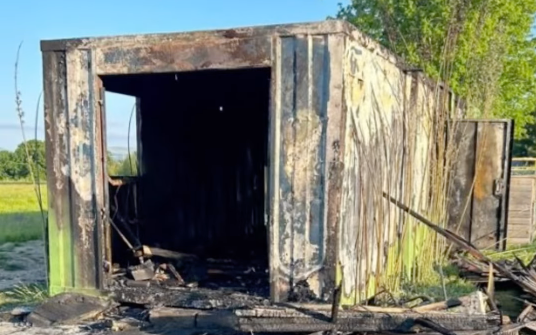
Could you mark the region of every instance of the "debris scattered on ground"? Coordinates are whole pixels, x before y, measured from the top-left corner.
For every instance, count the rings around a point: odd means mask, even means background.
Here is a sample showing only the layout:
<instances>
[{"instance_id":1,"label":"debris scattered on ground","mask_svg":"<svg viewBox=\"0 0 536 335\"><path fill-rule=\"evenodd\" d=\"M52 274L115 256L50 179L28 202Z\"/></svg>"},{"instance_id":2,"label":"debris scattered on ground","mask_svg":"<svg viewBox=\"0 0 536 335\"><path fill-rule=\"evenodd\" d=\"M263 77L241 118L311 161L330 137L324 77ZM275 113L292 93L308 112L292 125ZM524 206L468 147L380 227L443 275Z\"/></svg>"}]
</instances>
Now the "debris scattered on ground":
<instances>
[{"instance_id":1,"label":"debris scattered on ground","mask_svg":"<svg viewBox=\"0 0 536 335\"><path fill-rule=\"evenodd\" d=\"M118 291L122 288L130 288L143 289L152 288L173 290L170 295L176 295L180 288L184 289L182 293L188 293L187 289L205 289L219 291L226 294L235 293L265 298L269 297L269 280L267 270L267 265L261 262L243 262L226 259L213 259L183 258L178 261L173 259L167 259L160 257L154 257L142 264L131 266L126 269L115 267L112 285L114 291ZM316 298L305 282L298 285L293 301L306 302L316 301ZM131 303L138 303L139 299L137 299Z\"/></svg>"},{"instance_id":2,"label":"debris scattered on ground","mask_svg":"<svg viewBox=\"0 0 536 335\"><path fill-rule=\"evenodd\" d=\"M129 273L135 281L141 281L150 280L154 278L155 274L155 267L151 260L149 260L144 263L140 265L130 267L128 270Z\"/></svg>"},{"instance_id":3,"label":"debris scattered on ground","mask_svg":"<svg viewBox=\"0 0 536 335\"><path fill-rule=\"evenodd\" d=\"M398 207L435 231L457 246L463 251L469 254L475 260L469 260L469 257L458 256L459 262L469 264L472 269L481 269L484 274L486 268L490 269L494 277L502 277L507 279L517 285L531 295L536 298L536 271L530 267L535 263L536 257L530 262L529 266L525 265L522 261L516 258L517 266L514 266L505 262L495 262L485 255L468 241L447 229L442 228L438 225L425 218L418 213L412 210L402 203L384 193L385 197ZM487 270L490 276L489 270Z\"/></svg>"},{"instance_id":4,"label":"debris scattered on ground","mask_svg":"<svg viewBox=\"0 0 536 335\"><path fill-rule=\"evenodd\" d=\"M21 323L25 321L25 317L31 312L31 309L24 307L17 307L9 311L10 310L1 311L0 314L0 323L4 322Z\"/></svg>"},{"instance_id":5,"label":"debris scattered on ground","mask_svg":"<svg viewBox=\"0 0 536 335\"><path fill-rule=\"evenodd\" d=\"M524 328L536 331L536 259L526 265L518 259L513 262L494 262L461 237L432 223L400 203L396 204L457 245L470 256L459 254L454 262L466 277L475 278L486 287L466 296L438 301L422 296L406 301L393 300L391 306L375 305L375 297L360 305L341 309L336 292L332 302L321 301L304 281L294 284L286 304L272 304L268 301L269 289L267 266L262 262L243 262L226 259L207 259L158 248L144 247L133 253L134 266L122 267L117 264L108 264L110 300L68 293L55 296L33 310L22 306L0 315L0 322L10 322L10 326L29 334L39 334L34 330L44 326L48 331L42 334L55 335L54 331L64 326L62 333L81 334L135 333L140 330L158 334L167 329L223 333L230 332L343 332L416 333L451 335L456 334L486 335L515 334ZM495 301L495 282L507 280L523 288L529 295L525 308L514 323L502 313Z\"/></svg>"},{"instance_id":6,"label":"debris scattered on ground","mask_svg":"<svg viewBox=\"0 0 536 335\"><path fill-rule=\"evenodd\" d=\"M110 327L112 331L116 331L135 330L145 328L149 326L149 323L132 317L126 317L128 318L116 319L112 319L111 325Z\"/></svg>"},{"instance_id":7,"label":"debris scattered on ground","mask_svg":"<svg viewBox=\"0 0 536 335\"><path fill-rule=\"evenodd\" d=\"M307 281L300 281L295 284L289 294L288 300L291 302L315 302L313 301L319 302L321 301L312 290L311 290Z\"/></svg>"},{"instance_id":8,"label":"debris scattered on ground","mask_svg":"<svg viewBox=\"0 0 536 335\"><path fill-rule=\"evenodd\" d=\"M73 325L96 317L101 314L112 306L111 302L107 300L99 298L86 296L78 294L65 293L52 297L38 307L27 316L27 321L33 325L43 327L55 325Z\"/></svg>"},{"instance_id":9,"label":"debris scattered on ground","mask_svg":"<svg viewBox=\"0 0 536 335\"><path fill-rule=\"evenodd\" d=\"M16 317L25 316L31 313L33 309L28 307L16 307L11 311L11 315Z\"/></svg>"},{"instance_id":10,"label":"debris scattered on ground","mask_svg":"<svg viewBox=\"0 0 536 335\"><path fill-rule=\"evenodd\" d=\"M315 309L304 309L279 306L260 307L230 311L197 311L189 309L169 308L157 308L150 311L150 320L152 324L164 326L172 324L176 328L197 328L201 331L233 329L244 332L293 332L299 330L305 332L328 331L335 327L338 331L349 332L412 332L418 329L427 329L431 323L453 331L467 331L486 330L493 326L498 327L501 323L501 317L497 315L473 315L434 313L417 313L413 312L395 313L378 313L344 310L340 310L337 324L331 323L331 307L327 305L317 305Z\"/></svg>"}]
</instances>

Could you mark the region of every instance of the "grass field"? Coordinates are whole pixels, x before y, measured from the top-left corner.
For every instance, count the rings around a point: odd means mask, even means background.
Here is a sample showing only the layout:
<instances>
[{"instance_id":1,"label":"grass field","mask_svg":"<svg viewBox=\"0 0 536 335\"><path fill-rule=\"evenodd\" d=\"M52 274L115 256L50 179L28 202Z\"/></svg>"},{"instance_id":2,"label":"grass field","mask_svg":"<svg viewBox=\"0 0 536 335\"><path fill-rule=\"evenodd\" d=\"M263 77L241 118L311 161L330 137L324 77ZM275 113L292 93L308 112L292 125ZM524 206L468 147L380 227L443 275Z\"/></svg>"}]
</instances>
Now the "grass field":
<instances>
[{"instance_id":1,"label":"grass field","mask_svg":"<svg viewBox=\"0 0 536 335\"><path fill-rule=\"evenodd\" d=\"M8 246L10 241L11 248L16 248L20 243L29 241L42 239L43 235L43 222L33 184L15 183L0 183L0 246ZM31 305L43 300L46 296L46 288L41 284L20 284L6 291L0 291L0 311L21 304L27 304ZM10 258L9 253L5 250L0 251L0 271L8 272L17 271L24 271L21 264L16 263ZM46 208L47 200L46 187L42 185L41 192L43 199L43 204Z\"/></svg>"},{"instance_id":2,"label":"grass field","mask_svg":"<svg viewBox=\"0 0 536 335\"><path fill-rule=\"evenodd\" d=\"M29 184L15 183L0 183L0 243L11 242L23 242L31 240L41 239L43 234L42 227L42 218L33 185ZM43 199L43 204L46 209L46 186L41 186L41 192Z\"/></svg>"}]
</instances>

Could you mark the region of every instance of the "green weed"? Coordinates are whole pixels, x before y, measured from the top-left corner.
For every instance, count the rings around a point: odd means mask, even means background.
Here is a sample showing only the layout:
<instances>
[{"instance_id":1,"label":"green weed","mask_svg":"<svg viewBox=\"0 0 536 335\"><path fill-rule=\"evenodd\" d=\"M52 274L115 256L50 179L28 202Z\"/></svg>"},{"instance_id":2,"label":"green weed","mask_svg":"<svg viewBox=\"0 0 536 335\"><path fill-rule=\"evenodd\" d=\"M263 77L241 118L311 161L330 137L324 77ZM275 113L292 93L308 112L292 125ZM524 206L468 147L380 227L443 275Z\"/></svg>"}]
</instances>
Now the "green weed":
<instances>
[{"instance_id":1,"label":"green weed","mask_svg":"<svg viewBox=\"0 0 536 335\"><path fill-rule=\"evenodd\" d=\"M10 308L21 304L28 305L34 305L38 304L42 302L48 298L48 294L47 290L45 286L40 284L32 284L24 285L20 284L11 289L0 293L0 309Z\"/></svg>"}]
</instances>

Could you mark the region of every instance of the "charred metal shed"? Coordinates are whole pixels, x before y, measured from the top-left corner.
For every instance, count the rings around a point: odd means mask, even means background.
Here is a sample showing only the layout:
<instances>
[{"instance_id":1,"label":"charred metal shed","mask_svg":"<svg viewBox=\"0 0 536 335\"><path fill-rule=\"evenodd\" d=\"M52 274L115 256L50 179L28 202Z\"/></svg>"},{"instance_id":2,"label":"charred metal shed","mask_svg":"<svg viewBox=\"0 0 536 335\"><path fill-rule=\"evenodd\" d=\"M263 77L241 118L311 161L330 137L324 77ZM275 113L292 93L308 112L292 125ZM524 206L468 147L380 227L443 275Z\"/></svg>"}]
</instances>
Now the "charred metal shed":
<instances>
[{"instance_id":1,"label":"charred metal shed","mask_svg":"<svg viewBox=\"0 0 536 335\"><path fill-rule=\"evenodd\" d=\"M66 291L93 292L113 291L122 300L142 303L163 301L167 305L193 304L190 292L208 302L223 287L248 297L270 298L275 302L294 300L329 301L337 284L342 282L342 302L352 304L375 292L381 277L391 269L386 265L405 220L403 215L381 197L384 189L414 208L426 208L430 192L429 157L441 117L432 112L437 91L422 74L407 67L399 59L344 21L322 22L211 31L42 41L49 200L48 225L49 278L51 294ZM137 97L139 175L133 178L114 178L106 172L105 90ZM131 280L118 283L121 271L138 263L125 239L143 256L141 244L177 255L193 255L203 261L202 271L175 264L180 276L189 276L199 287L178 284L166 292L167 283L147 281L140 286ZM238 283L216 278L228 272L245 279ZM453 106L454 98L447 91L445 102Z\"/></svg>"}]
</instances>

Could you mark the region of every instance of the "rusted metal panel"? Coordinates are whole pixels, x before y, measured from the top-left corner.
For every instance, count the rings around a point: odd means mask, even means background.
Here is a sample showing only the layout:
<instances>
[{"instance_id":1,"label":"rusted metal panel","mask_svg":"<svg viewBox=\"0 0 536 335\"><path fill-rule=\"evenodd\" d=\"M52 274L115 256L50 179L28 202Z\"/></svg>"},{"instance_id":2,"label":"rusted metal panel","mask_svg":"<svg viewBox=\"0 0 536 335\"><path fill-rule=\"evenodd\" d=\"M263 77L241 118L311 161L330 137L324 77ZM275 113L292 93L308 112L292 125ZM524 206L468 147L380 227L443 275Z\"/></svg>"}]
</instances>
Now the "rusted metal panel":
<instances>
[{"instance_id":1,"label":"rusted metal panel","mask_svg":"<svg viewBox=\"0 0 536 335\"><path fill-rule=\"evenodd\" d=\"M46 156L47 163L48 217L48 232L49 288L52 293L61 291L66 288L74 286L71 227L69 178L63 168L69 164L68 154L67 119L67 97L66 58L64 52L48 52L43 54L43 65L46 70L44 74L44 101Z\"/></svg>"},{"instance_id":2,"label":"rusted metal panel","mask_svg":"<svg viewBox=\"0 0 536 335\"><path fill-rule=\"evenodd\" d=\"M342 285L342 305L353 305L369 298L383 288L397 288L402 280L417 278L414 273L430 268L426 265L416 270L416 264L423 259L419 255L431 251L436 244L433 235L428 239L417 222L386 202L383 196L384 192L425 213L442 216L441 209L430 208L431 197L445 199L438 184L444 180L432 181L433 168L438 166L434 136L444 137L444 130L437 126L438 120L447 118L447 112L437 108L439 97L449 92L420 73L409 71L397 57L358 31L353 31L346 39L344 59L344 131L342 151L343 177L340 192L337 247L338 251L337 283Z\"/></svg>"},{"instance_id":3,"label":"rusted metal panel","mask_svg":"<svg viewBox=\"0 0 536 335\"><path fill-rule=\"evenodd\" d=\"M102 268L102 257L97 238L99 230L98 224L102 201L102 187L103 183L99 159L101 148L97 146L101 141L100 133L97 129L97 100L98 94L95 90L95 74L93 54L91 50L73 50L66 53L67 75L68 84L67 89L68 115L68 158L69 164L65 167L70 180L70 190L71 216L74 240L75 268L76 275L75 286L82 288L100 288Z\"/></svg>"},{"instance_id":4,"label":"rusted metal panel","mask_svg":"<svg viewBox=\"0 0 536 335\"><path fill-rule=\"evenodd\" d=\"M453 165L453 169L457 172L452 175L449 187L449 229L460 234L462 236L469 237L471 230L471 221L473 177L475 174L475 156L477 124L464 122L464 123L456 125L453 136L453 140L457 147L456 154L459 158L454 160ZM459 153L464 156L458 156Z\"/></svg>"},{"instance_id":5,"label":"rusted metal panel","mask_svg":"<svg viewBox=\"0 0 536 335\"><path fill-rule=\"evenodd\" d=\"M216 40L223 40L244 39L271 36L294 36L303 34L308 35L328 35L342 33L346 33L356 30L349 23L337 20L328 20L319 22L273 25L202 31L133 35L114 36L102 37L90 37L70 39L52 40L41 41L41 51L63 51L78 48L91 48L95 49L122 46L127 47L138 46L173 41L184 43L193 43L212 42Z\"/></svg>"},{"instance_id":6,"label":"rusted metal panel","mask_svg":"<svg viewBox=\"0 0 536 335\"><path fill-rule=\"evenodd\" d=\"M99 236L102 232L98 216L103 203L101 162L98 162L101 141L97 123L97 101L95 91L96 84L91 50L76 50L65 53L49 53L44 56L47 72L45 72L46 102L45 112L47 145L48 181L50 188L51 224L49 228L50 248L55 250L49 259L54 260L51 266L51 292L57 292L72 288L87 290L99 288L101 281L102 257Z\"/></svg>"},{"instance_id":7,"label":"rusted metal panel","mask_svg":"<svg viewBox=\"0 0 536 335\"><path fill-rule=\"evenodd\" d=\"M449 211L449 228L459 233L479 248L492 248L503 249L506 245L507 220L511 149L513 136L512 131L512 120L463 120L451 124L451 128L454 132L455 144L457 148L453 170L451 177L450 196L448 205Z\"/></svg>"},{"instance_id":8,"label":"rusted metal panel","mask_svg":"<svg viewBox=\"0 0 536 335\"><path fill-rule=\"evenodd\" d=\"M408 186L403 193L399 189L404 181L405 167L403 163L404 156L413 153L414 148L406 147L409 140L416 132L404 132L404 125L417 124L416 112L404 113L404 107L406 98L408 75L395 63L390 60L388 53L359 36L352 36L347 39L344 58L344 99L346 106L343 153L343 163L344 171L341 191L340 212L338 232L338 278L342 286L342 303L351 305L359 302L373 294L380 284L380 279L388 275L387 256L389 249L401 237L396 235L397 227L402 222L396 211L383 201L382 190L404 197L409 195L415 198L415 192Z\"/></svg>"},{"instance_id":9,"label":"rusted metal panel","mask_svg":"<svg viewBox=\"0 0 536 335\"><path fill-rule=\"evenodd\" d=\"M136 187L159 197L133 200L140 205L141 233L150 244L161 241L161 231L153 229L152 221L166 228L166 243L192 251L198 247L236 245L248 240L239 252L266 248L266 228L269 236L271 296L274 301L285 301L300 282L306 282L319 298L328 299L336 285L343 283L345 302L352 304L367 296L383 283L376 279L387 271L389 252L395 252L407 219L381 197L384 190L414 207L426 207L430 161L425 160L431 149L426 133L434 128L432 110L434 92L426 78L406 72L399 58L344 22L327 21L322 23L234 29L220 31L110 37L43 42L47 109L47 140L52 220L57 228L49 234L63 233L53 244L59 259L50 270L63 272L57 282L57 290L99 288L102 283L102 254L109 260L110 228L102 223L102 214L107 215L105 178L105 122L99 101L100 75L106 87L137 96L137 112L143 173ZM197 70L248 69L233 79L246 85L241 91L232 91L227 84L225 71ZM266 135L255 127L269 115L258 116L268 109L270 103L270 144L266 150ZM214 109L222 103L238 113L227 119ZM269 201L263 201L258 182L267 176ZM249 123L252 127L228 134L238 123ZM245 202L257 204L248 212L240 210ZM150 80L166 82L164 89ZM206 141L208 132L219 139ZM126 83L118 74L130 74ZM211 182L202 179L202 174L212 176ZM249 92L247 85L262 85ZM177 91L185 96L177 100Z\"/></svg>"},{"instance_id":10,"label":"rusted metal panel","mask_svg":"<svg viewBox=\"0 0 536 335\"><path fill-rule=\"evenodd\" d=\"M273 200L271 232L272 250L270 260L271 264L272 296L276 301L285 300L294 287L302 281L307 281L312 290L321 298L324 289L322 272L327 251L327 238L329 234L326 219L326 154L327 146L336 143L327 143L328 111L329 90L333 84L330 77L331 59L329 38L324 36L305 35L297 37L282 37L276 39L274 47L274 65L277 69L272 84L276 89L273 109L275 121L275 135L272 142L273 174Z\"/></svg>"},{"instance_id":11,"label":"rusted metal panel","mask_svg":"<svg viewBox=\"0 0 536 335\"><path fill-rule=\"evenodd\" d=\"M326 133L326 149L325 168L324 173L327 180L326 185L326 208L325 213L326 231L327 235L326 240L327 248L325 255L323 274L324 281L323 294L325 298L332 298L333 292L336 286L336 271L338 263L338 249L337 245L338 237L338 228L340 213L341 190L343 175L343 165L341 152L344 145L345 113L343 95L343 69L340 64L344 54L345 37L341 34L338 35L328 36L329 60L329 98L327 104L328 112L328 119Z\"/></svg>"},{"instance_id":12,"label":"rusted metal panel","mask_svg":"<svg viewBox=\"0 0 536 335\"><path fill-rule=\"evenodd\" d=\"M98 247L101 251L104 259L113 262L112 255L112 226L106 221L111 216L109 203L105 203L110 199L108 176L106 169L108 156L107 153L107 137L106 108L105 89L101 78L97 77L95 81L95 92L98 93L96 109L96 140L97 144L96 149L98 153L96 169L96 173L102 176L101 184L97 185L98 190L97 193L98 206L101 212L98 218L97 225L98 229L97 234Z\"/></svg>"},{"instance_id":13,"label":"rusted metal panel","mask_svg":"<svg viewBox=\"0 0 536 335\"><path fill-rule=\"evenodd\" d=\"M121 74L171 72L218 69L230 69L269 66L271 57L270 36L251 39L235 39L210 41L186 42L167 41L159 43L136 46L127 46L121 45L97 49L98 66L97 70L99 74Z\"/></svg>"}]
</instances>

